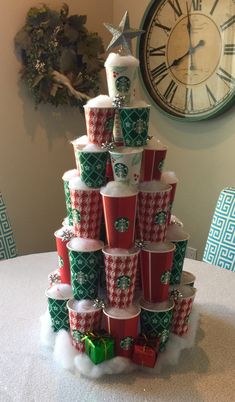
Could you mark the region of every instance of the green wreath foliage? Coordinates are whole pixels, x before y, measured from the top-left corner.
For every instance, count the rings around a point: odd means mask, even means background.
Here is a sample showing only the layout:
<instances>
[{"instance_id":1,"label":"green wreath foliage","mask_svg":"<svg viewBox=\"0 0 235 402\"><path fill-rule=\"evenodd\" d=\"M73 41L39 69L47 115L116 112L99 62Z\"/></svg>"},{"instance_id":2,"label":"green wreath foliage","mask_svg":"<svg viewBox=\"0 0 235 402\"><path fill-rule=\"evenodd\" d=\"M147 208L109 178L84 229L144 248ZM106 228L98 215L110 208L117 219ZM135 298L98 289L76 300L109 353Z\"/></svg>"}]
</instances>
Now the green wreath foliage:
<instances>
[{"instance_id":1,"label":"green wreath foliage","mask_svg":"<svg viewBox=\"0 0 235 402\"><path fill-rule=\"evenodd\" d=\"M30 8L27 14L25 24L15 37L15 43L16 47L20 52L22 63L21 77L32 94L36 106L41 103L49 103L56 106L61 105L77 106L81 108L90 96L96 96L99 91L99 73L103 66L103 61L101 56L104 51L102 40L97 33L90 33L85 26L87 18L85 15L73 15L69 16L69 8L67 4L63 4L59 12L51 9L46 5Z\"/></svg>"}]
</instances>

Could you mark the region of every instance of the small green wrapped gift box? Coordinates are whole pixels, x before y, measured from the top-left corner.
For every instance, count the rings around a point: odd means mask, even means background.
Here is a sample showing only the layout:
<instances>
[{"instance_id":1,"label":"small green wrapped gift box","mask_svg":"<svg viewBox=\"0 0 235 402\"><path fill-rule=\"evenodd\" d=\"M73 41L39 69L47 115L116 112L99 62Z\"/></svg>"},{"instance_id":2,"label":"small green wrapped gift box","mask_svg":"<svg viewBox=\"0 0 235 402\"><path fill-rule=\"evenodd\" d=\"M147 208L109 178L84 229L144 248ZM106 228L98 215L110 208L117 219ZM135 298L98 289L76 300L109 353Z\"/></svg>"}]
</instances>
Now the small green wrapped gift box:
<instances>
[{"instance_id":1,"label":"small green wrapped gift box","mask_svg":"<svg viewBox=\"0 0 235 402\"><path fill-rule=\"evenodd\" d=\"M99 364L104 361L110 359L114 357L114 340L110 335L105 332L99 332L99 334L90 333L88 334L84 337L85 343L85 350L86 354L90 357L91 361L95 364Z\"/></svg>"}]
</instances>

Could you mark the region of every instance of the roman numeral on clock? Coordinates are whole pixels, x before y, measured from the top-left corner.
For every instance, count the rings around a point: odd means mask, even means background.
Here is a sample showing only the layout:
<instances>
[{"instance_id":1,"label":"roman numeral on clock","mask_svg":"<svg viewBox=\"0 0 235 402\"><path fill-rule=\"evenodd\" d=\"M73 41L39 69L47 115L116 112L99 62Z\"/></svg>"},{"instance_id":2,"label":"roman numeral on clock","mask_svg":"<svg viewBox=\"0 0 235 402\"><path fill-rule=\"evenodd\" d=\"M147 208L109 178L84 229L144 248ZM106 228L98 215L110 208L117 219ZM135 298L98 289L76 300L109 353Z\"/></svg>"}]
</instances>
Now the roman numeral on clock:
<instances>
[{"instance_id":1,"label":"roman numeral on clock","mask_svg":"<svg viewBox=\"0 0 235 402\"><path fill-rule=\"evenodd\" d=\"M234 14L231 18L226 21L221 25L220 26L221 30L223 31L228 28L233 24L235 23L235 16Z\"/></svg>"},{"instance_id":2,"label":"roman numeral on clock","mask_svg":"<svg viewBox=\"0 0 235 402\"><path fill-rule=\"evenodd\" d=\"M150 47L149 51L149 55L152 56L165 56L166 52L166 46L164 45L156 48L152 47Z\"/></svg>"},{"instance_id":3,"label":"roman numeral on clock","mask_svg":"<svg viewBox=\"0 0 235 402\"><path fill-rule=\"evenodd\" d=\"M212 16L214 12L217 5L219 1L220 0L215 0L215 1L210 12L210 13Z\"/></svg>"},{"instance_id":4,"label":"roman numeral on clock","mask_svg":"<svg viewBox=\"0 0 235 402\"><path fill-rule=\"evenodd\" d=\"M224 47L224 55L235 55L235 44L225 44Z\"/></svg>"},{"instance_id":5,"label":"roman numeral on clock","mask_svg":"<svg viewBox=\"0 0 235 402\"><path fill-rule=\"evenodd\" d=\"M169 35L169 33L171 30L171 28L159 22L160 21L156 19L154 22L155 26L160 28L165 31L166 34Z\"/></svg>"},{"instance_id":6,"label":"roman numeral on clock","mask_svg":"<svg viewBox=\"0 0 235 402\"><path fill-rule=\"evenodd\" d=\"M216 103L217 101L214 95L208 86L209 85L206 85L206 89L208 97L208 98L210 105L212 105Z\"/></svg>"},{"instance_id":7,"label":"roman numeral on clock","mask_svg":"<svg viewBox=\"0 0 235 402\"><path fill-rule=\"evenodd\" d=\"M157 86L158 84L158 83L164 79L167 75L166 70L167 72L168 68L165 62L163 62L158 66L151 70L151 75L153 80L159 78L155 83Z\"/></svg>"},{"instance_id":8,"label":"roman numeral on clock","mask_svg":"<svg viewBox=\"0 0 235 402\"><path fill-rule=\"evenodd\" d=\"M166 90L164 94L163 93L164 98L170 102L171 104L172 102L174 97L177 90L178 86L172 79Z\"/></svg>"},{"instance_id":9,"label":"roman numeral on clock","mask_svg":"<svg viewBox=\"0 0 235 402\"><path fill-rule=\"evenodd\" d=\"M182 11L179 4L178 0L169 0L168 2L170 6L171 6L178 17L180 17L182 15Z\"/></svg>"},{"instance_id":10,"label":"roman numeral on clock","mask_svg":"<svg viewBox=\"0 0 235 402\"><path fill-rule=\"evenodd\" d=\"M235 85L235 78L230 74L222 68L220 67L216 74L227 84L227 83Z\"/></svg>"},{"instance_id":11,"label":"roman numeral on clock","mask_svg":"<svg viewBox=\"0 0 235 402\"><path fill-rule=\"evenodd\" d=\"M192 88L188 88L187 86L186 90L185 101L185 109L190 112L191 110L192 112L194 108L193 103L193 95Z\"/></svg>"},{"instance_id":12,"label":"roman numeral on clock","mask_svg":"<svg viewBox=\"0 0 235 402\"><path fill-rule=\"evenodd\" d=\"M192 0L191 9L192 7L193 11L201 11L202 5L202 0Z\"/></svg>"}]
</instances>

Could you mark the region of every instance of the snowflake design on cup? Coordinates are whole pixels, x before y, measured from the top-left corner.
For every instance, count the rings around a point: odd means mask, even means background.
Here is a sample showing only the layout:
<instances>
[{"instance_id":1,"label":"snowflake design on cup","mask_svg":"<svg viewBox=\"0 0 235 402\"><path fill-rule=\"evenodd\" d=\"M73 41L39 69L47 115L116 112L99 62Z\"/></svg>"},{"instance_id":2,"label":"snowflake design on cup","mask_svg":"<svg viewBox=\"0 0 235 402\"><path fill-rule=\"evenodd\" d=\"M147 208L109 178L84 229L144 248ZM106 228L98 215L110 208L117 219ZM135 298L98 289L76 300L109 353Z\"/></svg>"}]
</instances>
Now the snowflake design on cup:
<instances>
[{"instance_id":1,"label":"snowflake design on cup","mask_svg":"<svg viewBox=\"0 0 235 402\"><path fill-rule=\"evenodd\" d=\"M124 338L123 338L120 343L120 347L125 350L127 351L130 350L132 346L134 341L133 337L128 336Z\"/></svg>"},{"instance_id":2,"label":"snowflake design on cup","mask_svg":"<svg viewBox=\"0 0 235 402\"><path fill-rule=\"evenodd\" d=\"M118 163L114 165L114 169L115 175L119 178L126 178L128 174L128 168L125 164L121 163Z\"/></svg>"},{"instance_id":3,"label":"snowflake design on cup","mask_svg":"<svg viewBox=\"0 0 235 402\"><path fill-rule=\"evenodd\" d=\"M115 81L116 88L119 92L124 93L128 92L130 88L131 82L129 78L125 76L120 76L122 77L117 78L116 83Z\"/></svg>"},{"instance_id":4,"label":"snowflake design on cup","mask_svg":"<svg viewBox=\"0 0 235 402\"><path fill-rule=\"evenodd\" d=\"M119 277L118 276L116 283L117 287L122 290L125 290L129 288L131 284L131 280L129 276L123 275Z\"/></svg>"},{"instance_id":5,"label":"snowflake design on cup","mask_svg":"<svg viewBox=\"0 0 235 402\"><path fill-rule=\"evenodd\" d=\"M161 211L157 213L156 212L154 223L155 221L155 225L156 224L162 225L166 223L166 219L167 213L165 211Z\"/></svg>"},{"instance_id":6,"label":"snowflake design on cup","mask_svg":"<svg viewBox=\"0 0 235 402\"><path fill-rule=\"evenodd\" d=\"M72 336L75 341L77 342L81 342L83 337L84 337L84 334L81 332L77 330L73 330L72 332Z\"/></svg>"},{"instance_id":7,"label":"snowflake design on cup","mask_svg":"<svg viewBox=\"0 0 235 402\"><path fill-rule=\"evenodd\" d=\"M77 282L81 285L82 285L87 282L87 275L82 272L77 272L79 273L75 274L75 278Z\"/></svg>"},{"instance_id":8,"label":"snowflake design on cup","mask_svg":"<svg viewBox=\"0 0 235 402\"><path fill-rule=\"evenodd\" d=\"M159 336L161 343L163 343L167 342L169 335L169 330L164 329L159 335Z\"/></svg>"},{"instance_id":9,"label":"snowflake design on cup","mask_svg":"<svg viewBox=\"0 0 235 402\"><path fill-rule=\"evenodd\" d=\"M170 271L166 271L162 274L161 279L161 283L166 285L168 284L170 280L171 273Z\"/></svg>"},{"instance_id":10,"label":"snowflake design on cup","mask_svg":"<svg viewBox=\"0 0 235 402\"><path fill-rule=\"evenodd\" d=\"M128 230L129 226L129 219L126 217L120 217L115 220L114 225L115 229L119 232L126 232Z\"/></svg>"},{"instance_id":11,"label":"snowflake design on cup","mask_svg":"<svg viewBox=\"0 0 235 402\"><path fill-rule=\"evenodd\" d=\"M75 209L73 209L72 212L73 219L76 223L80 223L81 221L81 214L79 210Z\"/></svg>"},{"instance_id":12,"label":"snowflake design on cup","mask_svg":"<svg viewBox=\"0 0 235 402\"><path fill-rule=\"evenodd\" d=\"M133 128L136 133L140 135L141 134L146 130L146 122L144 120L140 119L137 120L137 121L133 123Z\"/></svg>"}]
</instances>

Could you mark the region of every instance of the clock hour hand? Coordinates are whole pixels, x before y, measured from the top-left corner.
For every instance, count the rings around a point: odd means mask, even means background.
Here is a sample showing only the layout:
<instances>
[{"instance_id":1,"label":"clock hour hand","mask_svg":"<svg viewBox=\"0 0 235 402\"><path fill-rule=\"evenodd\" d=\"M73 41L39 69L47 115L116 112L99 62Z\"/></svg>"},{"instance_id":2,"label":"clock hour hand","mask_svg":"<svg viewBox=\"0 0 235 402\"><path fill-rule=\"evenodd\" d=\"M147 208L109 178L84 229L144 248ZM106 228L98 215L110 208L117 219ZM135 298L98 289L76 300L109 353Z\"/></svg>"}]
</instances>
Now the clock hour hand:
<instances>
[{"instance_id":1,"label":"clock hour hand","mask_svg":"<svg viewBox=\"0 0 235 402\"><path fill-rule=\"evenodd\" d=\"M205 45L205 41L204 40L200 40L196 46L189 48L189 49L185 54L178 58L173 61L169 67L170 68L176 66L178 66L180 64L183 59L189 55L194 54L197 48L200 47L204 46Z\"/></svg>"}]
</instances>

